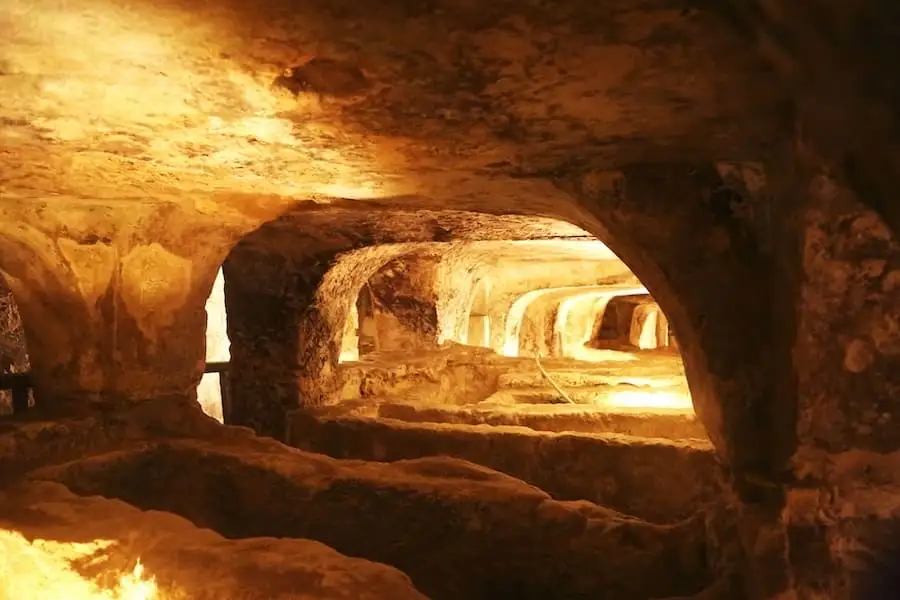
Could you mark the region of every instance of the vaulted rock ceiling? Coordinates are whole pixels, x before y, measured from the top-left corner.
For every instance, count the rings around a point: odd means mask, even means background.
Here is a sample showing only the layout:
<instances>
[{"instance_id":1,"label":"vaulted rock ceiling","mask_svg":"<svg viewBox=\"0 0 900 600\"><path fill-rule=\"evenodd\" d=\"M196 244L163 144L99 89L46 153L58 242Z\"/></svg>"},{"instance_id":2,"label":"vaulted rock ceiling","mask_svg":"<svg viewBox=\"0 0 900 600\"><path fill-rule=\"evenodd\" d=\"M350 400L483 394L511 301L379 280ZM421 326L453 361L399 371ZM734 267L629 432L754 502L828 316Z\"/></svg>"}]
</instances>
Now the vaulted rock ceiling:
<instances>
[{"instance_id":1,"label":"vaulted rock ceiling","mask_svg":"<svg viewBox=\"0 0 900 600\"><path fill-rule=\"evenodd\" d=\"M607 168L634 161L686 159L759 160L786 126L788 115L779 85L759 57L717 15L673 1L555 2L389 1L376 8L350 0L297 2L145 2L138 0L9 0L0 11L0 72L0 120L3 124L0 188L5 199L78 197L96 199L153 198L197 203L198 210L214 210L214 203L243 203L234 193L273 194L295 198L424 195L449 201L474 196L527 204L529 192L541 203L549 189L521 178L549 175L574 163ZM287 69L308 63L294 78L306 83L298 98L274 81Z\"/></svg>"}]
</instances>

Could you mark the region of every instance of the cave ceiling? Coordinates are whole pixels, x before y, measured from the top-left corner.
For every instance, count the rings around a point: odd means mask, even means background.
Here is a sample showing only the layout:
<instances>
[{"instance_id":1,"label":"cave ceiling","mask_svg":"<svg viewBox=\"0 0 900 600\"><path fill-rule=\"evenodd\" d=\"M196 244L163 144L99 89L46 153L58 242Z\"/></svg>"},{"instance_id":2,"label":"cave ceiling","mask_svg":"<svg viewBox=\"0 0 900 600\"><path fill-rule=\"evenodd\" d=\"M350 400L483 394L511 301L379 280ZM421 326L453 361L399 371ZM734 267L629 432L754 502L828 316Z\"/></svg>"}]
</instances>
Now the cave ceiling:
<instances>
[{"instance_id":1,"label":"cave ceiling","mask_svg":"<svg viewBox=\"0 0 900 600\"><path fill-rule=\"evenodd\" d=\"M783 99L780 87L747 45L712 13L667 0L561 1L387 0L377 7L349 0L260 1L6 0L0 8L0 195L9 204L38 203L52 209L73 198L124 208L136 202L173 202L207 213L241 211L260 197L297 200L426 198L443 207L467 209L489 206L498 211L546 213L556 191L542 177L576 163L607 169L629 162L678 159L757 160L782 131Z\"/></svg>"},{"instance_id":2,"label":"cave ceiling","mask_svg":"<svg viewBox=\"0 0 900 600\"><path fill-rule=\"evenodd\" d=\"M383 207L376 210L362 202L363 207L311 206L303 204L245 237L241 247L266 254L277 253L298 257L317 255L332 255L373 245L402 244L409 250L435 255L458 251L455 245L463 245L473 260L492 263L521 260L536 261L618 260L615 254L604 244L579 227L564 221L540 216L501 215L449 210L402 210Z\"/></svg>"}]
</instances>

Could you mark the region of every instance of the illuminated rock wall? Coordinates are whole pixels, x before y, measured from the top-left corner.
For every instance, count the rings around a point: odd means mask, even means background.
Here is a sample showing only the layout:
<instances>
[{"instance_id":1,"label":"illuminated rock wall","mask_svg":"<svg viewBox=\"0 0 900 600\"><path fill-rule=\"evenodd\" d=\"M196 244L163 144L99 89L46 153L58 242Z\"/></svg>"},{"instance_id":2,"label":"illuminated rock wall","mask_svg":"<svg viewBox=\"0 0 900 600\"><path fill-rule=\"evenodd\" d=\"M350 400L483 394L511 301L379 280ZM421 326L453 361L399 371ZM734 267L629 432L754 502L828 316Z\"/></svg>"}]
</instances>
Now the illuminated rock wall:
<instances>
[{"instance_id":1,"label":"illuminated rock wall","mask_svg":"<svg viewBox=\"0 0 900 600\"><path fill-rule=\"evenodd\" d=\"M393 260L382 267L367 283L372 295L378 350L390 352L411 352L437 344L439 322L437 309L439 286L437 276L439 257L419 254Z\"/></svg>"}]
</instances>

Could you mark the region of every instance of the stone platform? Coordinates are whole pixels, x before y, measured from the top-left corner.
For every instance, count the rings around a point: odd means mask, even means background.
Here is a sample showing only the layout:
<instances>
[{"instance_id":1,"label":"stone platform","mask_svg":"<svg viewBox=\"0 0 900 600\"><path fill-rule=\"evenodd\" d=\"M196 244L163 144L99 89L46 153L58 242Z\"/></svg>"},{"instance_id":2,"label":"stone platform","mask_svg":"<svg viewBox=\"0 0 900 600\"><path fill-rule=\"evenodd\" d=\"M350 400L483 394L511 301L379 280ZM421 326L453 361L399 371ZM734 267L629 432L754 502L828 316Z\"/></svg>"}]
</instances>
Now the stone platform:
<instances>
[{"instance_id":1,"label":"stone platform","mask_svg":"<svg viewBox=\"0 0 900 600\"><path fill-rule=\"evenodd\" d=\"M291 419L289 443L304 450L326 454L333 457L387 462L431 456L452 456L495 469L536 486L560 500L586 500L655 522L673 522L695 514L709 504L721 499L724 490L716 457L708 440L672 440L608 434L556 433L511 426L467 425L418 422L414 423L391 419L350 416L325 417L308 412L296 412Z\"/></svg>"},{"instance_id":2,"label":"stone platform","mask_svg":"<svg viewBox=\"0 0 900 600\"><path fill-rule=\"evenodd\" d=\"M274 441L223 428L228 433L217 440L150 441L129 450L107 453L32 472L30 479L63 483L75 493L121 499L140 509L169 511L231 539L269 537L310 539L326 544L340 553L390 565L409 575L417 588L434 600L515 598L525 600L614 597L621 600L677 597L697 593L718 579L724 551L702 515L670 525L657 525L587 502L559 502L542 491L500 473L459 460L442 457L386 464L339 460L289 449Z\"/></svg>"}]
</instances>

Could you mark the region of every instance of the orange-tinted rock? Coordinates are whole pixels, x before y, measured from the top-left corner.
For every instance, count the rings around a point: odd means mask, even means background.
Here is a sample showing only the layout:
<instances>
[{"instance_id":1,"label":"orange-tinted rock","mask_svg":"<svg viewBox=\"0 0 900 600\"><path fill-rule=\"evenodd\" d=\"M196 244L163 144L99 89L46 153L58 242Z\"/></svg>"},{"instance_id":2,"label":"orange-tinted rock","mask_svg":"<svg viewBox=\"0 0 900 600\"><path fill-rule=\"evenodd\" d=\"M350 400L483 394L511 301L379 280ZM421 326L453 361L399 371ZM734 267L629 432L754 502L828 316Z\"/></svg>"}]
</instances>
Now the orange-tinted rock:
<instances>
[{"instance_id":1,"label":"orange-tinted rock","mask_svg":"<svg viewBox=\"0 0 900 600\"><path fill-rule=\"evenodd\" d=\"M250 598L273 600L305 598L368 600L426 600L403 574L387 566L344 556L322 544L307 540L266 537L235 540L225 538L213 531L199 528L183 518L164 512L139 510L123 502L99 497L78 497L59 484L40 482L14 487L0 493L0 534L17 532L29 540L39 539L64 544L110 542L72 563L87 579L106 582L114 572L129 572L138 559L144 567L145 578L154 578L161 597L185 597L197 600L244 600ZM4 573L0 577L0 591L13 582L1 580L5 577L26 577L26 573ZM28 562L22 557L18 568L27 568ZM32 569L47 568L46 564L37 562ZM10 540L0 539L0 548ZM8 552L22 549L6 547Z\"/></svg>"}]
</instances>

